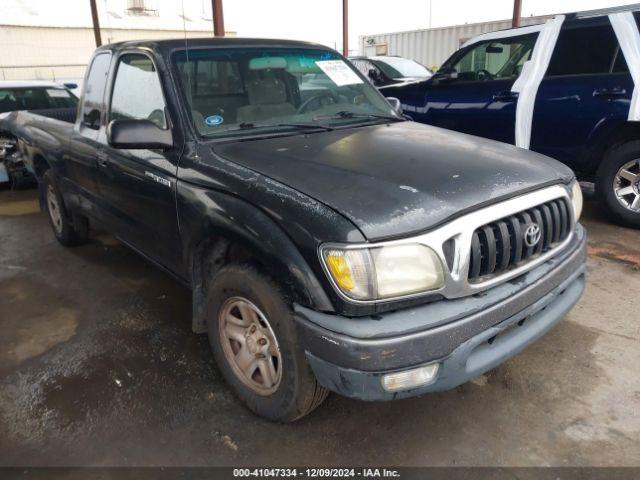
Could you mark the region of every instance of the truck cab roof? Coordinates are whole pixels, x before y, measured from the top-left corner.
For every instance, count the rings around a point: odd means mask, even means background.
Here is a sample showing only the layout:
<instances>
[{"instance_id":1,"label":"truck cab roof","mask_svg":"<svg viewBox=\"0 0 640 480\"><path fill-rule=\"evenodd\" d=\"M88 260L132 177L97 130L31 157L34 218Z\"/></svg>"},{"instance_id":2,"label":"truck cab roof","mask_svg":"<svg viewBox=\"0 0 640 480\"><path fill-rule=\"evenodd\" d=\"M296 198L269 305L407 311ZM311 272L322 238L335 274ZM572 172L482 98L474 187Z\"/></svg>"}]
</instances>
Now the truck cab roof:
<instances>
[{"instance_id":1,"label":"truck cab roof","mask_svg":"<svg viewBox=\"0 0 640 480\"><path fill-rule=\"evenodd\" d=\"M224 48L233 47L287 47L316 48L329 49L329 47L315 43L295 40L252 38L232 37L218 37L206 38L190 38L186 39L182 38L158 40L140 40L120 42L104 45L96 49L95 53L106 50L113 51L118 51L131 48L138 48L143 47L155 49L164 53L170 52L174 50L187 48L214 47Z\"/></svg>"}]
</instances>

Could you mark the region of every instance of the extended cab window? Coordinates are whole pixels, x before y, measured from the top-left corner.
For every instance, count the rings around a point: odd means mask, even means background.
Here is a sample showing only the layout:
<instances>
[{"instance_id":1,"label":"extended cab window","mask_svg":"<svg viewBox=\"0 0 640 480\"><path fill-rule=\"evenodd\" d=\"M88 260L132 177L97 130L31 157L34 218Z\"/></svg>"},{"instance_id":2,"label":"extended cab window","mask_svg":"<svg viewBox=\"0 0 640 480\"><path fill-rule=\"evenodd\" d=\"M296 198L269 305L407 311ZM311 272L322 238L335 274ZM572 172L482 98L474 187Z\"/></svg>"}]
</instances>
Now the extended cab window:
<instances>
[{"instance_id":1,"label":"extended cab window","mask_svg":"<svg viewBox=\"0 0 640 480\"><path fill-rule=\"evenodd\" d=\"M83 125L89 128L99 130L106 80L111 59L111 55L108 51L95 56L91 64L89 72L85 84L85 89L80 113L80 117Z\"/></svg>"},{"instance_id":2,"label":"extended cab window","mask_svg":"<svg viewBox=\"0 0 640 480\"><path fill-rule=\"evenodd\" d=\"M109 117L109 121L121 119L140 120L148 120L164 130L167 126L165 116L165 103L159 78L152 60L144 54L124 54L119 59L111 99L111 105Z\"/></svg>"},{"instance_id":3,"label":"extended cab window","mask_svg":"<svg viewBox=\"0 0 640 480\"><path fill-rule=\"evenodd\" d=\"M524 35L486 41L475 44L460 57L453 58L451 63L443 65L439 73L449 74L451 79L458 82L473 81L484 81L508 79L516 79L520 74L524 63L530 59L537 38L538 32Z\"/></svg>"},{"instance_id":4,"label":"extended cab window","mask_svg":"<svg viewBox=\"0 0 640 480\"><path fill-rule=\"evenodd\" d=\"M561 30L547 72L547 76L618 73L628 71L627 65L623 55L619 48L618 42L612 27L607 19L605 24L586 27L567 27Z\"/></svg>"}]
</instances>

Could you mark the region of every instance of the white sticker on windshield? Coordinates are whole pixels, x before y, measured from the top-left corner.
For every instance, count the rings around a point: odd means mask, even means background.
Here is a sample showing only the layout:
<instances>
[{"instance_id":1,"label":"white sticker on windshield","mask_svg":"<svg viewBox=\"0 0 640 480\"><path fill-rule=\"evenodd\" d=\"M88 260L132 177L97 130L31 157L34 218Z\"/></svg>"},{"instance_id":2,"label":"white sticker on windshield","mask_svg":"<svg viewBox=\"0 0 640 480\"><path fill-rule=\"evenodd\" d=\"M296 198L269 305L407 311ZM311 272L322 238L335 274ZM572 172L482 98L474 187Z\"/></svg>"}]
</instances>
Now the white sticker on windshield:
<instances>
[{"instance_id":1,"label":"white sticker on windshield","mask_svg":"<svg viewBox=\"0 0 640 480\"><path fill-rule=\"evenodd\" d=\"M66 90L62 89L55 89L51 88L53 89L46 89L46 91L49 97L54 98L68 98L69 94Z\"/></svg>"},{"instance_id":2,"label":"white sticker on windshield","mask_svg":"<svg viewBox=\"0 0 640 480\"><path fill-rule=\"evenodd\" d=\"M327 60L325 61L316 61L315 64L338 86L357 84L363 83L362 79L358 77L356 73L352 70L349 67L343 60Z\"/></svg>"}]
</instances>

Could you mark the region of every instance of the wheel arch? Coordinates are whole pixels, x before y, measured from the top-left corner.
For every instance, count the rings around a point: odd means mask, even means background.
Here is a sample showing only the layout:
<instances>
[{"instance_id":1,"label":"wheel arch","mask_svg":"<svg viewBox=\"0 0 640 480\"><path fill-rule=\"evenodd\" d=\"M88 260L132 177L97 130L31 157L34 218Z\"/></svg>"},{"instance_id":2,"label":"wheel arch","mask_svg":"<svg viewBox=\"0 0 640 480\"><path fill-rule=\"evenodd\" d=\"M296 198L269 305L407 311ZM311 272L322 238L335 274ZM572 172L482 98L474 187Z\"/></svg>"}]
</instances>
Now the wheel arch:
<instances>
[{"instance_id":1,"label":"wheel arch","mask_svg":"<svg viewBox=\"0 0 640 480\"><path fill-rule=\"evenodd\" d=\"M579 173L595 179L601 164L608 152L617 148L626 143L640 139L640 122L634 122L627 121L623 122L611 122L595 128L586 147L586 151L590 152L589 161L586 168Z\"/></svg>"},{"instance_id":2,"label":"wheel arch","mask_svg":"<svg viewBox=\"0 0 640 480\"><path fill-rule=\"evenodd\" d=\"M290 301L325 311L332 311L333 307L315 273L293 241L272 218L256 206L231 195L221 194L215 196L215 201L198 204L203 198L191 198L180 203L187 209L180 212L180 225L185 243L184 248L187 273L193 292L193 311L192 328L196 333L206 332L204 305L208 282L222 266L234 263L252 264L276 283ZM210 201L212 196L206 196Z\"/></svg>"},{"instance_id":3,"label":"wheel arch","mask_svg":"<svg viewBox=\"0 0 640 480\"><path fill-rule=\"evenodd\" d=\"M41 152L35 152L32 156L32 162L34 173L38 179L41 179L45 172L51 168L51 164Z\"/></svg>"}]
</instances>

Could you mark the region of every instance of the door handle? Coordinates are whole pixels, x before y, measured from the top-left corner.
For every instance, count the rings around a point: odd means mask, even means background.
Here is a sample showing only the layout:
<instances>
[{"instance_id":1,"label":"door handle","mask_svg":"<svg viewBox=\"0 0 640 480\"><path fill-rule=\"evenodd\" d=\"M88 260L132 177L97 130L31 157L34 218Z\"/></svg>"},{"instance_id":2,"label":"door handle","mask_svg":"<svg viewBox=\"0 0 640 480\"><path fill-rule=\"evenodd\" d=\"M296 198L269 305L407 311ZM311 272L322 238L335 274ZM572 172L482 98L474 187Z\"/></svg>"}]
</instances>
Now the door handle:
<instances>
[{"instance_id":1,"label":"door handle","mask_svg":"<svg viewBox=\"0 0 640 480\"><path fill-rule=\"evenodd\" d=\"M97 155L97 160L98 166L104 168L108 167L109 163L109 158L107 154L103 152L98 152Z\"/></svg>"},{"instance_id":2,"label":"door handle","mask_svg":"<svg viewBox=\"0 0 640 480\"><path fill-rule=\"evenodd\" d=\"M518 92L506 91L502 91L492 96L494 101L507 102L513 101L517 100L518 96Z\"/></svg>"},{"instance_id":3,"label":"door handle","mask_svg":"<svg viewBox=\"0 0 640 480\"><path fill-rule=\"evenodd\" d=\"M626 89L619 87L614 87L612 88L605 88L597 89L593 91L593 97L611 98L620 97L626 95Z\"/></svg>"}]
</instances>

